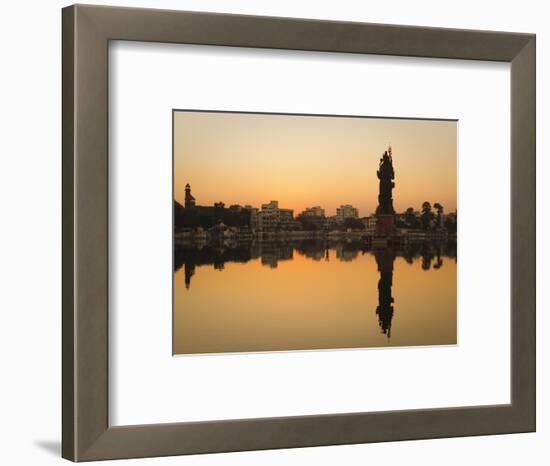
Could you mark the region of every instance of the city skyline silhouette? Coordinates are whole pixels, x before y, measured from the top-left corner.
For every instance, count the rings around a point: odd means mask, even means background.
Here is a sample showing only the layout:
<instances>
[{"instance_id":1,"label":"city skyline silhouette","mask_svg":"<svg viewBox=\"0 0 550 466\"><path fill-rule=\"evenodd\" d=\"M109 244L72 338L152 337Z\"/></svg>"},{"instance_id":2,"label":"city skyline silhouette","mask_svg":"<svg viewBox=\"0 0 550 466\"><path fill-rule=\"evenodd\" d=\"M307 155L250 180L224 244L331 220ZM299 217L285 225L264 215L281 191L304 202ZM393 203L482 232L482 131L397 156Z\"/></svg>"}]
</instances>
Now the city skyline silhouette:
<instances>
[{"instance_id":1,"label":"city skyline silhouette","mask_svg":"<svg viewBox=\"0 0 550 466\"><path fill-rule=\"evenodd\" d=\"M442 204L447 212L455 211L457 204L457 122L445 120L425 120L330 116L180 111L174 111L174 195L176 202L184 203L185 185L190 182L202 205L211 205L221 201L228 205L234 204L259 206L272 200L278 200L281 205L298 213L307 207L321 206L332 213L341 204L353 204L365 215L373 214L377 205L378 181L373 171L382 152L391 144L398 167L397 172L400 182L395 191L395 211L404 211L411 206L417 210L425 200Z\"/></svg>"}]
</instances>

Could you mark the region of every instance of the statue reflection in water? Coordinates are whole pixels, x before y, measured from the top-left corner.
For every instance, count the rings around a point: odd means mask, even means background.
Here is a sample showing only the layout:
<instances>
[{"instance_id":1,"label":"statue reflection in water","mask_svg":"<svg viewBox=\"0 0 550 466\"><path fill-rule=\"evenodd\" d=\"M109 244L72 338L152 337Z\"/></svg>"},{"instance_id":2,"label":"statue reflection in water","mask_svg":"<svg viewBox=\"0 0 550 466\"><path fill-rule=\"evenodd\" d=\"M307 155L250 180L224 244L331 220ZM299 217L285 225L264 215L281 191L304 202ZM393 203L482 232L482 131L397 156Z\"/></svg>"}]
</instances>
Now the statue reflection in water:
<instances>
[{"instance_id":1,"label":"statue reflection in water","mask_svg":"<svg viewBox=\"0 0 550 466\"><path fill-rule=\"evenodd\" d=\"M377 267L380 274L380 278L378 282L378 306L376 310L381 333L386 334L388 339L391 337L391 327L394 310L393 304L394 300L392 294L393 266L395 258L395 253L391 248L374 250Z\"/></svg>"}]
</instances>

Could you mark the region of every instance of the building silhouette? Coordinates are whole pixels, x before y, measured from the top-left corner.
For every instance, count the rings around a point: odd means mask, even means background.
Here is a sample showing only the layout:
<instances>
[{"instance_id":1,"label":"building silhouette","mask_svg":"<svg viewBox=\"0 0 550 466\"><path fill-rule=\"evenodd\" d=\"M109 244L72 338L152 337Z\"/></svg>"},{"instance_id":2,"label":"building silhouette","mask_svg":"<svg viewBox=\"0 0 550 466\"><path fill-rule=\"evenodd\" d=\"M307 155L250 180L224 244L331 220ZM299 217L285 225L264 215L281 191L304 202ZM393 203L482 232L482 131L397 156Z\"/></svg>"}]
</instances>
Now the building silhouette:
<instances>
[{"instance_id":1,"label":"building silhouette","mask_svg":"<svg viewBox=\"0 0 550 466\"><path fill-rule=\"evenodd\" d=\"M348 219L357 219L359 216L358 209L351 205L347 204L346 205L342 205L336 209L336 220L341 223Z\"/></svg>"},{"instance_id":2,"label":"building silhouette","mask_svg":"<svg viewBox=\"0 0 550 466\"><path fill-rule=\"evenodd\" d=\"M184 207L187 208L191 208L195 207L196 202L195 197L192 196L191 192L191 188L188 182L185 187L185 196Z\"/></svg>"},{"instance_id":3,"label":"building silhouette","mask_svg":"<svg viewBox=\"0 0 550 466\"><path fill-rule=\"evenodd\" d=\"M313 206L315 207L306 207L302 213L299 215L306 217L325 217L325 211L322 207L318 206Z\"/></svg>"},{"instance_id":4,"label":"building silhouette","mask_svg":"<svg viewBox=\"0 0 550 466\"><path fill-rule=\"evenodd\" d=\"M261 209L258 213L257 218L257 224L259 229L263 231L272 231L278 228L290 228L294 225L293 210L289 209L280 208L277 200L273 200L266 204L262 204Z\"/></svg>"}]
</instances>

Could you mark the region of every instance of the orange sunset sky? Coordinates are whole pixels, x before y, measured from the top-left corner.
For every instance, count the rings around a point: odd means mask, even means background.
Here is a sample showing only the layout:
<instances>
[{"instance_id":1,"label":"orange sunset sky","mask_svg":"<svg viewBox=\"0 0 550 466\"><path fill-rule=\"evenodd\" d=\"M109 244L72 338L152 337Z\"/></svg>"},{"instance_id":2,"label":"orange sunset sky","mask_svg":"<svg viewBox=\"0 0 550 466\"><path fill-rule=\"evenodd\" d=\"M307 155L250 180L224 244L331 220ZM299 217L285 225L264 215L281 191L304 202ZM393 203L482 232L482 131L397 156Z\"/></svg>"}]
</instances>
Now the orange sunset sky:
<instances>
[{"instance_id":1,"label":"orange sunset sky","mask_svg":"<svg viewBox=\"0 0 550 466\"><path fill-rule=\"evenodd\" d=\"M457 121L346 117L306 116L174 111L174 188L176 200L183 204L185 183L190 183L198 205L210 205L221 200L228 206L232 204L250 204L257 207L272 200L278 200L280 207L294 209L295 216L305 208L318 205L324 208L327 216L335 214L335 208L343 204L351 204L359 209L359 216L366 216L374 212L377 204L378 182L376 175L379 159L388 145L392 146L396 185L393 191L394 207L398 213L409 207L419 210L423 201L442 203L446 212L455 211L457 203Z\"/></svg>"}]
</instances>

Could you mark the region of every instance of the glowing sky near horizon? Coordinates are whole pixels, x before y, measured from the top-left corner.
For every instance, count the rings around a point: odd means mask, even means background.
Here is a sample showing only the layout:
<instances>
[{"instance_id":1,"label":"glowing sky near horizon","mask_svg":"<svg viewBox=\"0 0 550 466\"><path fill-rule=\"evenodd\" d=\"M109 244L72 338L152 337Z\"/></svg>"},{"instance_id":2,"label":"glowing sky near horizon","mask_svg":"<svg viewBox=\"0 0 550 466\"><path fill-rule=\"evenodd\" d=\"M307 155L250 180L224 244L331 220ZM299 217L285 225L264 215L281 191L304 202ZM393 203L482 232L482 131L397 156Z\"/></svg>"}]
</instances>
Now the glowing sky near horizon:
<instances>
[{"instance_id":1,"label":"glowing sky near horizon","mask_svg":"<svg viewBox=\"0 0 550 466\"><path fill-rule=\"evenodd\" d=\"M456 121L254 114L176 111L174 115L174 188L176 200L183 203L185 183L190 183L198 205L210 205L221 200L226 204L250 204L257 207L272 200L278 200L280 207L291 208L297 214L305 208L318 205L326 209L326 215L334 215L337 206L351 204L359 209L360 216L370 215L377 206L378 182L376 175L379 159L391 143L395 173L394 207L398 213L410 207L419 210L423 201L442 203L446 212L455 211L457 204L457 125Z\"/></svg>"}]
</instances>

